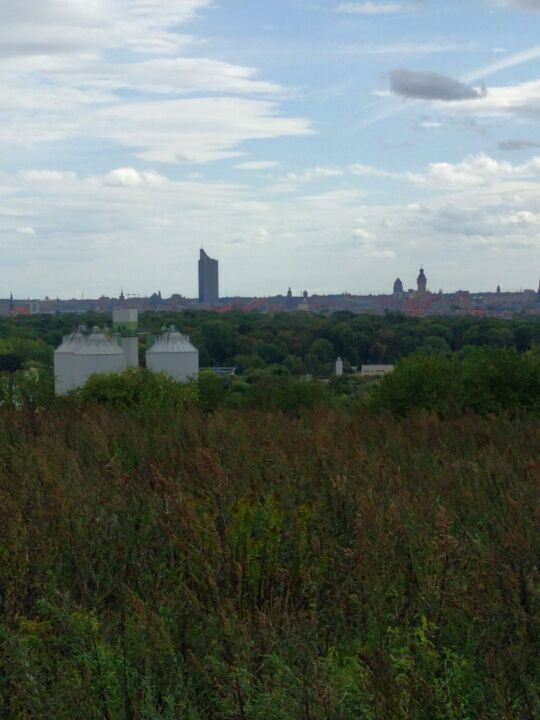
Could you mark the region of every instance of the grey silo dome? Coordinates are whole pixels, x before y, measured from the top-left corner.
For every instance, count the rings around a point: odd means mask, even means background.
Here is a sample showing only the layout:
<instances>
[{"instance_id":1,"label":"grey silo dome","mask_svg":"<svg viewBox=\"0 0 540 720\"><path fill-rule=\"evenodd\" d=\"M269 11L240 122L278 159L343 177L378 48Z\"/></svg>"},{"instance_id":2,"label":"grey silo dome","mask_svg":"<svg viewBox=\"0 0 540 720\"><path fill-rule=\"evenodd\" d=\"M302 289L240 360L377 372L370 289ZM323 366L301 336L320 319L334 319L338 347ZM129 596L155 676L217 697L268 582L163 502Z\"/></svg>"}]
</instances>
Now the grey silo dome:
<instances>
[{"instance_id":1,"label":"grey silo dome","mask_svg":"<svg viewBox=\"0 0 540 720\"><path fill-rule=\"evenodd\" d=\"M75 359L75 355L86 341L85 335L78 331L64 337L62 344L58 347L54 353L54 362L55 392L58 394L64 394L74 387Z\"/></svg>"},{"instance_id":2,"label":"grey silo dome","mask_svg":"<svg viewBox=\"0 0 540 720\"><path fill-rule=\"evenodd\" d=\"M54 354L55 380L55 389L57 394L64 394L70 390L84 385L91 375L96 374L121 372L126 369L126 357L122 348L103 332L95 328L91 335L86 336L79 332L66 337Z\"/></svg>"},{"instance_id":3,"label":"grey silo dome","mask_svg":"<svg viewBox=\"0 0 540 720\"><path fill-rule=\"evenodd\" d=\"M122 348L103 332L98 328L94 328L93 332L85 338L83 342L77 344L75 354L82 356L95 356L100 357L124 355Z\"/></svg>"},{"instance_id":4,"label":"grey silo dome","mask_svg":"<svg viewBox=\"0 0 540 720\"><path fill-rule=\"evenodd\" d=\"M199 356L198 351L191 343L189 337L179 332L173 327L164 332L161 336L146 353L146 364L149 370L167 373L178 381L185 381L197 376L199 368Z\"/></svg>"}]
</instances>

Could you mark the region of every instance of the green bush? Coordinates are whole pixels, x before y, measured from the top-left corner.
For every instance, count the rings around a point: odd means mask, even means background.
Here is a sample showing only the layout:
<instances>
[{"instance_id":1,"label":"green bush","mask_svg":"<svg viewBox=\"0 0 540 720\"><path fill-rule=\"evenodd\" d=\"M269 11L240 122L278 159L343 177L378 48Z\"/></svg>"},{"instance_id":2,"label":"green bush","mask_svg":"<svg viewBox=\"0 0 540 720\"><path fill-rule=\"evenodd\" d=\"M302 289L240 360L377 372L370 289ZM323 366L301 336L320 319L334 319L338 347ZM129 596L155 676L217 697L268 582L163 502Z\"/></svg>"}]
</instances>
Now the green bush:
<instances>
[{"instance_id":1,"label":"green bush","mask_svg":"<svg viewBox=\"0 0 540 720\"><path fill-rule=\"evenodd\" d=\"M178 382L165 373L157 373L143 368L132 368L121 373L99 374L91 376L83 387L74 392L74 396L85 402L95 402L109 405L132 411L142 416L186 407L197 404L199 397L198 387L195 381L183 383Z\"/></svg>"},{"instance_id":2,"label":"green bush","mask_svg":"<svg viewBox=\"0 0 540 720\"><path fill-rule=\"evenodd\" d=\"M531 352L520 354L511 349L469 348L461 357L417 354L404 359L398 363L394 371L372 387L369 400L371 408L378 411L388 410L400 417L414 410L433 412L445 417L466 412L491 413L529 411L540 414L540 355Z\"/></svg>"}]
</instances>

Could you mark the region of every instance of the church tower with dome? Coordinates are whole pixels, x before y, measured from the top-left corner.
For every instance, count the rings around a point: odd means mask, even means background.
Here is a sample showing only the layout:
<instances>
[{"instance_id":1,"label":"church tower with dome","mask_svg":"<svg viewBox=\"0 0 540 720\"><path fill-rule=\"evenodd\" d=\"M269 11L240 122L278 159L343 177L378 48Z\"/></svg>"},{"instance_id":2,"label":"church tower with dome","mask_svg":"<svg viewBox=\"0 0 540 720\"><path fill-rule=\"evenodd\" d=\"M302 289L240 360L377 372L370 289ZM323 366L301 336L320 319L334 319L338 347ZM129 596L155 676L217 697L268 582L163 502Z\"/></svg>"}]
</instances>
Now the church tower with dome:
<instances>
[{"instance_id":1,"label":"church tower with dome","mask_svg":"<svg viewBox=\"0 0 540 720\"><path fill-rule=\"evenodd\" d=\"M417 280L417 295L421 296L425 295L427 291L427 279L425 275L423 267L421 267Z\"/></svg>"}]
</instances>

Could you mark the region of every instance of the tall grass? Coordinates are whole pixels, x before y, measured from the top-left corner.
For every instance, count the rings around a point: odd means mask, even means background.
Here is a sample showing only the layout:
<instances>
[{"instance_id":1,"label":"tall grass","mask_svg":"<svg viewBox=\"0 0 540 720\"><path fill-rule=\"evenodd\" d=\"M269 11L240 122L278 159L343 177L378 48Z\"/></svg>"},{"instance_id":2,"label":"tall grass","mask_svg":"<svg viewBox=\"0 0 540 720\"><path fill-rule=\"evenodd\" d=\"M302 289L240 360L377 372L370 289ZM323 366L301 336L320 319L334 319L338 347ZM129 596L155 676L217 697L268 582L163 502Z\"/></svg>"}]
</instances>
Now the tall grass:
<instances>
[{"instance_id":1,"label":"tall grass","mask_svg":"<svg viewBox=\"0 0 540 720\"><path fill-rule=\"evenodd\" d=\"M539 537L540 421L471 416L442 421L432 416L412 416L405 420L333 411L302 411L295 417L253 410L222 410L208 416L193 408L166 412L147 423L114 407L67 402L47 408L33 424L18 410L0 410L0 717L8 719L262 719L531 719L540 717L539 610Z\"/></svg>"}]
</instances>

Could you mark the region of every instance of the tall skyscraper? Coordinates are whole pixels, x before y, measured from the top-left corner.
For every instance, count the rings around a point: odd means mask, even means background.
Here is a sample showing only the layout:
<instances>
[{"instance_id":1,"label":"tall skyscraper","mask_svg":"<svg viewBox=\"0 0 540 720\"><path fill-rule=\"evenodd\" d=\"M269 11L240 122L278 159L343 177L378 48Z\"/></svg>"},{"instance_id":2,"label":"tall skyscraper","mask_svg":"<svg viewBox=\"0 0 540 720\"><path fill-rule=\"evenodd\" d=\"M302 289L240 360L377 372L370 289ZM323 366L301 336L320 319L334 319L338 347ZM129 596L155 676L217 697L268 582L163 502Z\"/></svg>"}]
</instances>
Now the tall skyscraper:
<instances>
[{"instance_id":1,"label":"tall skyscraper","mask_svg":"<svg viewBox=\"0 0 540 720\"><path fill-rule=\"evenodd\" d=\"M206 304L216 304L219 300L219 280L218 261L209 257L202 248L200 251L200 258L198 262L199 282L199 302Z\"/></svg>"}]
</instances>

